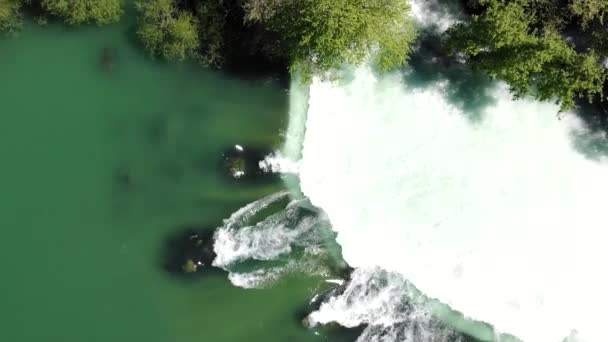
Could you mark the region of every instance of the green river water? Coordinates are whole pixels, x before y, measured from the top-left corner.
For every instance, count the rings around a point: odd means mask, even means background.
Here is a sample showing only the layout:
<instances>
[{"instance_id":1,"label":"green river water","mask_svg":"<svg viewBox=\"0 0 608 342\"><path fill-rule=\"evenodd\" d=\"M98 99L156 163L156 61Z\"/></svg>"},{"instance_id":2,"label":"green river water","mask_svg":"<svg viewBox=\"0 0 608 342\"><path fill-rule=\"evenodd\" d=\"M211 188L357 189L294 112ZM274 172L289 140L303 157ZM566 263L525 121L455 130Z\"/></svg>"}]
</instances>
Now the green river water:
<instances>
[{"instance_id":1,"label":"green river water","mask_svg":"<svg viewBox=\"0 0 608 342\"><path fill-rule=\"evenodd\" d=\"M193 64L167 64L149 59L133 41L133 24L124 18L122 23L101 28L87 27L72 29L54 23L43 28L29 23L17 38L0 38L0 99L2 103L0 188L3 194L0 206L0 254L1 280L0 341L116 342L129 341L164 342L298 341L341 340L336 337L321 336L301 326L296 313L319 289L322 280L300 275L290 275L269 289L246 290L233 287L223 275L215 274L185 282L162 270L162 252L165 239L188 225L216 227L235 210L249 202L281 189L282 184L232 184L217 167L223 151L235 144L279 147L287 121L287 93L273 81L240 81ZM101 67L102 49L109 48L115 59L110 71Z\"/></svg>"}]
</instances>

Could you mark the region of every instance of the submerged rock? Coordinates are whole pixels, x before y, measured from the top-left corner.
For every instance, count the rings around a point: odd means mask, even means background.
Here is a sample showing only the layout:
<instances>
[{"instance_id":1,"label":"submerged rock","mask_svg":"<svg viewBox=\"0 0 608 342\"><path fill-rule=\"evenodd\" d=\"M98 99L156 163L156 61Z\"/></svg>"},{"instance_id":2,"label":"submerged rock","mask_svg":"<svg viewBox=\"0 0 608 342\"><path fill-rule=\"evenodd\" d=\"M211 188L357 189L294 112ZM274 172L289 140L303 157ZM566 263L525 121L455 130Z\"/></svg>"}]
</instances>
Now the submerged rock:
<instances>
[{"instance_id":1,"label":"submerged rock","mask_svg":"<svg viewBox=\"0 0 608 342\"><path fill-rule=\"evenodd\" d=\"M112 72L115 66L116 54L115 49L110 47L104 47L101 52L100 57L100 65L103 70L108 73Z\"/></svg>"},{"instance_id":2,"label":"submerged rock","mask_svg":"<svg viewBox=\"0 0 608 342\"><path fill-rule=\"evenodd\" d=\"M230 157L226 159L226 166L229 172L232 176L234 178L238 179L246 175L247 173L246 162L244 158L240 157Z\"/></svg>"},{"instance_id":3,"label":"submerged rock","mask_svg":"<svg viewBox=\"0 0 608 342\"><path fill-rule=\"evenodd\" d=\"M122 189L127 190L131 187L132 183L132 178L128 169L124 167L120 167L114 170L114 174L113 176L115 184Z\"/></svg>"},{"instance_id":4,"label":"submerged rock","mask_svg":"<svg viewBox=\"0 0 608 342\"><path fill-rule=\"evenodd\" d=\"M271 179L277 176L264 170L260 167L260 163L272 152L270 149L261 149L253 147L245 147L241 145L235 145L222 154L222 168L224 173L233 180L242 181L247 181L265 179Z\"/></svg>"},{"instance_id":5,"label":"submerged rock","mask_svg":"<svg viewBox=\"0 0 608 342\"><path fill-rule=\"evenodd\" d=\"M182 266L182 270L186 273L193 273L197 271L199 266L198 263L191 259L188 259L184 265Z\"/></svg>"},{"instance_id":6,"label":"submerged rock","mask_svg":"<svg viewBox=\"0 0 608 342\"><path fill-rule=\"evenodd\" d=\"M341 284L337 284L321 293L316 295L303 307L297 312L297 317L303 328L313 330L317 334L325 336L328 340L353 341L357 340L358 337L363 334L368 325L364 324L352 327L345 327L335 322L331 322L327 324L320 325L316 324L309 319L309 315L313 312L318 310L323 303L329 301L331 298L339 296L345 292L349 281L344 280Z\"/></svg>"},{"instance_id":7,"label":"submerged rock","mask_svg":"<svg viewBox=\"0 0 608 342\"><path fill-rule=\"evenodd\" d=\"M347 265L341 269L335 274L341 277L338 279L326 279L325 282L332 285L322 292L318 293L305 305L298 310L297 315L297 319L301 322L303 326L310 329L316 327L308 318L311 313L317 311L324 302L326 302L332 298L342 295L348 287L351 276L354 269Z\"/></svg>"},{"instance_id":8,"label":"submerged rock","mask_svg":"<svg viewBox=\"0 0 608 342\"><path fill-rule=\"evenodd\" d=\"M213 247L213 229L205 229L187 228L182 232L167 239L166 248L163 263L164 269L173 274L180 275L188 275L202 272L213 268L212 263L216 256Z\"/></svg>"}]
</instances>

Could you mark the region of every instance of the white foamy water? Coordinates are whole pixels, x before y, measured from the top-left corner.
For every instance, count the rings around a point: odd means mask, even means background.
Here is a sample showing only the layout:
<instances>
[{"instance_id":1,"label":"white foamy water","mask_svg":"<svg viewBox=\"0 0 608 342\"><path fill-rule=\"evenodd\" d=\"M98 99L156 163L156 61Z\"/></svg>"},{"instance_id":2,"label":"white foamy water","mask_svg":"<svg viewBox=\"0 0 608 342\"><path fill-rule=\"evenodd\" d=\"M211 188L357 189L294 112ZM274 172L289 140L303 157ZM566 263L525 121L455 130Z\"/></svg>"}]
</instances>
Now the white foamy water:
<instances>
[{"instance_id":1,"label":"white foamy water","mask_svg":"<svg viewBox=\"0 0 608 342\"><path fill-rule=\"evenodd\" d=\"M455 2L445 1L441 2L437 0L410 0L409 2L412 15L420 28L434 30L440 32L444 32L453 24L461 20L460 12L454 8L459 5Z\"/></svg>"},{"instance_id":2,"label":"white foamy water","mask_svg":"<svg viewBox=\"0 0 608 342\"><path fill-rule=\"evenodd\" d=\"M260 199L241 208L224 221L224 225L216 230L214 238L214 251L216 255L212 265L229 271L229 278L233 285L245 288L266 287L288 272L300 272L323 275L328 272L328 268L318 261L326 256L327 252L325 248L326 237L324 231L328 225L326 219L309 210L310 205L304 200L291 200L286 206L280 204L291 195L287 190ZM241 269L244 261L269 262L273 263L260 265L256 268ZM262 212L272 206L279 206L269 213ZM299 255L293 255L296 249Z\"/></svg>"},{"instance_id":3,"label":"white foamy water","mask_svg":"<svg viewBox=\"0 0 608 342\"><path fill-rule=\"evenodd\" d=\"M322 304L319 309L311 314L307 319L307 324L311 326L336 322L346 327L367 326L356 342L378 342L401 341L434 342L459 342L460 338L456 332L434 318L429 311L426 303L416 302L411 299L417 297L417 292L400 274L387 272L377 268L365 269L360 268L354 271L348 284L338 296L334 296Z\"/></svg>"},{"instance_id":4,"label":"white foamy water","mask_svg":"<svg viewBox=\"0 0 608 342\"><path fill-rule=\"evenodd\" d=\"M295 237L307 229L310 225L304 225L291 229L283 223L284 212L270 216L259 222L252 224L248 221L256 214L288 196L288 192L280 192L268 196L247 205L232 214L215 233L214 250L217 256L213 262L213 266L225 267L240 261L248 259L265 260L271 260L281 255L291 251L291 244Z\"/></svg>"},{"instance_id":5,"label":"white foamy water","mask_svg":"<svg viewBox=\"0 0 608 342\"><path fill-rule=\"evenodd\" d=\"M291 158L284 157L281 152L276 152L265 157L264 160L260 161L259 164L260 169L266 172L286 174L299 174L299 161L295 161Z\"/></svg>"},{"instance_id":6,"label":"white foamy water","mask_svg":"<svg viewBox=\"0 0 608 342\"><path fill-rule=\"evenodd\" d=\"M368 68L357 69L355 79L347 85L315 80L311 87L300 173L302 190L314 204L325 211L338 235L344 257L352 267L371 269L377 267L399 273L429 297L437 299L473 319L491 323L498 331L509 333L529 342L559 342L576 330L581 341L601 342L608 341L603 312L608 306L608 254L605 215L608 190L608 166L605 160L590 160L574 148L572 136L585 136L584 126L571 113L558 120L556 105L528 100L513 101L503 85L491 91L493 102L481 109L477 120L450 103L445 95L448 84L440 82L424 89L411 89L397 77L375 78ZM334 316L322 319L348 323L348 311L334 311Z\"/></svg>"},{"instance_id":7,"label":"white foamy water","mask_svg":"<svg viewBox=\"0 0 608 342\"><path fill-rule=\"evenodd\" d=\"M249 272L237 273L239 272L233 272L229 273L228 277L231 283L235 286L247 289L259 288L263 288L272 283L281 277L286 271L282 268L271 268L269 269L261 269Z\"/></svg>"}]
</instances>

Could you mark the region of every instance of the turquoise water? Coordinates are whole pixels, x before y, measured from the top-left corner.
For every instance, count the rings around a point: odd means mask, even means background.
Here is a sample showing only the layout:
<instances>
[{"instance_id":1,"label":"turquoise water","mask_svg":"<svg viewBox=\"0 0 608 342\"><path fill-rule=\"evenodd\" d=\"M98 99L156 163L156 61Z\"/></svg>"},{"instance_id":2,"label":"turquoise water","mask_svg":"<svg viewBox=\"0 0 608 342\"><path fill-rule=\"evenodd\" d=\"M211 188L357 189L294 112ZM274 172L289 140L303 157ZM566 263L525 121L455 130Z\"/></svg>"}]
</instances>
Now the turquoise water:
<instances>
[{"instance_id":1,"label":"turquoise water","mask_svg":"<svg viewBox=\"0 0 608 342\"><path fill-rule=\"evenodd\" d=\"M291 274L269 289L245 290L233 287L222 273L186 280L169 274L162 268L164 243L169 235L180 233L186 225L213 229L235 210L249 202L283 188L279 181L256 184L231 182L219 165L222 153L236 143L272 150L280 145L287 120L287 94L275 80L242 81L190 64L169 64L151 60L133 42L132 23L127 20L113 26L71 29L55 24L44 27L28 25L18 37L0 39L0 96L2 103L0 188L3 194L0 207L0 266L4 272L1 280L0 341L149 341L185 342L190 341L312 341L341 338L318 335L302 327L297 312L324 286L320 279L305 275Z\"/></svg>"}]
</instances>

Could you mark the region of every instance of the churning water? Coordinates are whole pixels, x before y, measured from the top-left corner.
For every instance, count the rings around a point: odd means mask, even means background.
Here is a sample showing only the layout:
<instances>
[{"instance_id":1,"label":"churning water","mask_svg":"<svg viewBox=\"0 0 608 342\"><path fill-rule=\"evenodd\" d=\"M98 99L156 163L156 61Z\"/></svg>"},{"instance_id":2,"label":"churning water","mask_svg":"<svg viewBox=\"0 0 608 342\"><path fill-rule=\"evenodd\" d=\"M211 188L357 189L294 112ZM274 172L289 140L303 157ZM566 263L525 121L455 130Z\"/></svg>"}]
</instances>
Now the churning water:
<instances>
[{"instance_id":1,"label":"churning water","mask_svg":"<svg viewBox=\"0 0 608 342\"><path fill-rule=\"evenodd\" d=\"M608 305L608 273L602 264L608 259L605 230L605 195L608 191L608 165L602 157L593 159L579 151L577 141L586 136L586 128L574 114L567 114L559 121L557 105L526 100L513 101L504 86L497 84L487 91L488 102L473 112L449 99L449 81L438 81L422 89L410 86L398 76L378 78L367 68L359 68L349 84L337 84L316 80L311 87L302 161L300 167L301 188L314 204L326 212L335 231L346 261L353 267L364 268L378 267L401 274L425 294L446 304L470 318L491 323L498 331L512 334L526 341L557 342L577 331L582 340L607 341L608 334L603 327L601 313Z\"/></svg>"},{"instance_id":2,"label":"churning water","mask_svg":"<svg viewBox=\"0 0 608 342\"><path fill-rule=\"evenodd\" d=\"M369 67L359 67L344 81L315 80L307 90L295 81L292 87L291 119L282 158L267 159L267 167L299 174L300 188L313 205L323 210L336 233L345 260L356 269L342 292L327 301L307 318L310 325L334 322L350 327L366 325L360 342L431 341L457 341L453 326L481 339L510 339L509 334L528 342L557 342L569 338L577 341L608 342L608 332L603 326L603 310L608 307L608 283L605 211L608 188L608 162L601 150L607 146L605 133L592 133L575 113L558 113L558 106L529 99L513 100L505 85L451 72L423 76L416 68L399 74L377 76ZM319 215L290 221L297 204L291 204L283 211L252 228L236 230L230 220L218 231L218 264L225 266L243 256L271 259L291 253L293 245L316 246L323 240L310 239ZM248 273L253 282L243 281L242 274L232 275L233 283L254 285L259 277L273 278L281 269L266 268ZM434 13L429 7L413 6L419 21ZM427 68L441 68L441 59L422 57ZM444 30L450 24L437 19L436 30ZM252 205L263 206L283 193ZM256 249L263 245L263 255Z\"/></svg>"}]
</instances>

